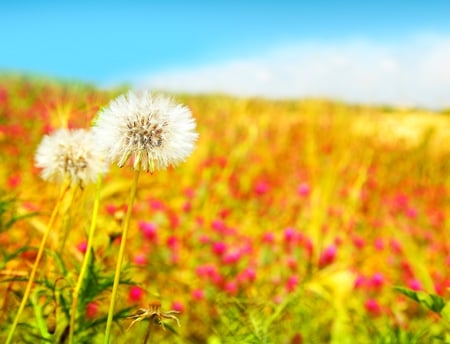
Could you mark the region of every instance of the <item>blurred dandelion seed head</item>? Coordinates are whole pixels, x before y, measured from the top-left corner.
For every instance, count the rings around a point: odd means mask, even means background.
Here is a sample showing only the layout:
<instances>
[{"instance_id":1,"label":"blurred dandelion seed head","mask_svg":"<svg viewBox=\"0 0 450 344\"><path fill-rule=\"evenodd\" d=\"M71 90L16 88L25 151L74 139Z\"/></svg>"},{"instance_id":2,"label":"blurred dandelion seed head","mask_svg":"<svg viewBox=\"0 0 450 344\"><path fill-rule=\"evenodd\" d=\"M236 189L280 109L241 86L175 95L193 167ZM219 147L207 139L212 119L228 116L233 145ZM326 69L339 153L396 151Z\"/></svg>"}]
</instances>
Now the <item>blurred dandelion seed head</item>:
<instances>
[{"instance_id":1,"label":"blurred dandelion seed head","mask_svg":"<svg viewBox=\"0 0 450 344\"><path fill-rule=\"evenodd\" d=\"M83 186L96 180L98 175L106 172L108 168L106 161L102 158L101 153L94 141L94 137L91 131L80 129L71 130L67 129L58 129L49 135L45 135L38 147L35 156L35 164L38 168L42 168L41 176L44 180L54 182L62 182L68 178L72 184Z\"/></svg>"},{"instance_id":2,"label":"blurred dandelion seed head","mask_svg":"<svg viewBox=\"0 0 450 344\"><path fill-rule=\"evenodd\" d=\"M94 127L99 147L105 152L105 156L112 162L117 162L118 166L122 167L131 159L135 170L140 170L153 172L159 169L164 169L171 165L175 165L184 160L192 153L198 135L195 131L196 125L190 110L186 107L176 103L170 98L160 95L155 95L149 92L134 93L130 91L126 95L122 95L111 101L109 105L100 112Z\"/></svg>"}]
</instances>

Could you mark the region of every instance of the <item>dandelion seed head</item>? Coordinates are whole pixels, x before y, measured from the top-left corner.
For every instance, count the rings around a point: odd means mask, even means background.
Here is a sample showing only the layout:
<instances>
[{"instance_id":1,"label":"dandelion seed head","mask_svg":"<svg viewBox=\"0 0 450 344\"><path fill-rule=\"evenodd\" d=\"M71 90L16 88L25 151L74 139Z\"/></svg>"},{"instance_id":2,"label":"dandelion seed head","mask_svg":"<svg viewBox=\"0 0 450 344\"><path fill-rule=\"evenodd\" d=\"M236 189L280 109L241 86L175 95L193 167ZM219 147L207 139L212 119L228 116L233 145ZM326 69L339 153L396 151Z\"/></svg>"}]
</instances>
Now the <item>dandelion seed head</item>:
<instances>
[{"instance_id":1,"label":"dandelion seed head","mask_svg":"<svg viewBox=\"0 0 450 344\"><path fill-rule=\"evenodd\" d=\"M123 167L131 159L134 169L153 172L159 169L164 169L171 165L176 165L187 158L193 150L195 142L198 136L195 130L196 124L189 109L182 105L176 103L170 98L160 95L155 95L149 92L134 93L130 91L126 95L122 95L113 100L106 108L101 111L96 121L94 129L98 143L110 162L116 162L119 167Z\"/></svg>"},{"instance_id":2,"label":"dandelion seed head","mask_svg":"<svg viewBox=\"0 0 450 344\"><path fill-rule=\"evenodd\" d=\"M42 170L41 175L44 180L55 182L61 182L67 179L73 184L77 184L83 186L96 180L99 174L105 173L108 168L106 161L102 158L101 152L96 146L92 132L82 129L68 130L70 129L58 129L52 133L44 136L36 151L35 158L35 165Z\"/></svg>"}]
</instances>

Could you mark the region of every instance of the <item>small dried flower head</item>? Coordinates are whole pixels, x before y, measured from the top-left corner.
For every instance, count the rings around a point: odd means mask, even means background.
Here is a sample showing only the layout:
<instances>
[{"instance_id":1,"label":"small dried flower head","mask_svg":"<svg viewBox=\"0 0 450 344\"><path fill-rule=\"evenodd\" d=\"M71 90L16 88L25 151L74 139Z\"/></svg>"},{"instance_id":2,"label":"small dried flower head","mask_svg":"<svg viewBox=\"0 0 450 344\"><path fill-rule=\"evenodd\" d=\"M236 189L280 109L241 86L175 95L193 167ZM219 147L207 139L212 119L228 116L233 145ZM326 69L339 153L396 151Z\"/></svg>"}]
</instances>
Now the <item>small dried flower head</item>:
<instances>
[{"instance_id":1,"label":"small dried flower head","mask_svg":"<svg viewBox=\"0 0 450 344\"><path fill-rule=\"evenodd\" d=\"M100 112L94 127L96 133L98 144L105 152L105 156L112 162L117 162L118 166L122 167L131 159L135 170L141 170L153 172L158 169L164 169L185 160L192 153L198 135L195 131L196 123L187 107L177 104L170 98L160 95L155 95L149 92L134 93L130 91L128 94L119 96Z\"/></svg>"},{"instance_id":2,"label":"small dried flower head","mask_svg":"<svg viewBox=\"0 0 450 344\"><path fill-rule=\"evenodd\" d=\"M101 151L97 147L92 132L82 129L68 130L70 129L58 129L49 135L45 135L38 147L35 156L35 162L37 167L42 168L41 176L45 180L53 182L61 182L67 179L73 184L83 186L90 182L94 182L100 174L107 172L108 165L101 155Z\"/></svg>"},{"instance_id":3,"label":"small dried flower head","mask_svg":"<svg viewBox=\"0 0 450 344\"><path fill-rule=\"evenodd\" d=\"M180 323L178 317L174 314L178 314L181 312L177 310L161 311L161 303L158 301L154 301L150 303L148 308L140 308L133 314L127 317L133 320L130 324L128 328L129 330L137 322L139 322L145 319L151 319L156 324L162 326L165 330L165 326L162 320L165 319L170 319L175 320L178 326L180 327Z\"/></svg>"}]
</instances>

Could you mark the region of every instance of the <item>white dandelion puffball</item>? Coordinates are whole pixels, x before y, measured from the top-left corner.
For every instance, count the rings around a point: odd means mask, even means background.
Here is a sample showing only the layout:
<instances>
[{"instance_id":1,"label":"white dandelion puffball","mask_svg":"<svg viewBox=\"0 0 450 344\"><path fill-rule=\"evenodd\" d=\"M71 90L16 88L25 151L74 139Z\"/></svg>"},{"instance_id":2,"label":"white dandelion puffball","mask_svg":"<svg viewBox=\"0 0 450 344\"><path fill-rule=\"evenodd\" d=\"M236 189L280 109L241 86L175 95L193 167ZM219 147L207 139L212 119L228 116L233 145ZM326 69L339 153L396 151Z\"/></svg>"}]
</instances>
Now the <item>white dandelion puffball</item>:
<instances>
[{"instance_id":1,"label":"white dandelion puffball","mask_svg":"<svg viewBox=\"0 0 450 344\"><path fill-rule=\"evenodd\" d=\"M102 153L97 146L92 132L82 129L76 129L72 130L66 129L58 129L49 135L45 135L38 147L35 156L35 165L42 169L41 175L44 180L55 182L62 182L69 177L71 184L77 184L82 187L90 182L96 181L98 175L106 172L108 168L106 160L102 157Z\"/></svg>"},{"instance_id":2,"label":"white dandelion puffball","mask_svg":"<svg viewBox=\"0 0 450 344\"><path fill-rule=\"evenodd\" d=\"M171 165L175 165L184 160L192 153L198 135L195 131L196 124L189 109L185 106L176 103L170 98L160 95L155 95L147 91L139 93L130 91L126 95L122 95L111 101L109 105L99 113L94 129L98 146L104 151L107 158L110 162L117 162L118 166L122 167L131 159L134 169L153 172L158 169L164 169Z\"/></svg>"}]
</instances>

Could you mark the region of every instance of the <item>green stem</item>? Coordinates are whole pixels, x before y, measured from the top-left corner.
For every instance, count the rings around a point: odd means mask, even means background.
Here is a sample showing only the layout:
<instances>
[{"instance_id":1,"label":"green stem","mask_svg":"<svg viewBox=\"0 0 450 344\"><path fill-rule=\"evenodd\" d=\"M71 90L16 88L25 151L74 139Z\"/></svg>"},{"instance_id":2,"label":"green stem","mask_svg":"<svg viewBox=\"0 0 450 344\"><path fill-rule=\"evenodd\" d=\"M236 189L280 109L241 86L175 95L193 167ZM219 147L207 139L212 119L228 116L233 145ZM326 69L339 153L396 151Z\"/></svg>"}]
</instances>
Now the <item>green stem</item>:
<instances>
[{"instance_id":1,"label":"green stem","mask_svg":"<svg viewBox=\"0 0 450 344\"><path fill-rule=\"evenodd\" d=\"M74 208L73 205L73 200L78 197L77 192L84 190L77 187L72 187L69 194L66 208L61 210L63 215L64 215L62 223L58 235L58 240L56 244L56 251L60 256L64 252L66 243L70 230L68 229L72 227L73 215ZM84 202L77 202L78 205ZM84 195L83 191L80 195Z\"/></svg>"},{"instance_id":2,"label":"green stem","mask_svg":"<svg viewBox=\"0 0 450 344\"><path fill-rule=\"evenodd\" d=\"M40 244L40 246L35 260L33 266L20 306L10 330L5 344L9 344L12 342L13 336L23 311L29 298L34 279L36 274L39 263L43 254L45 245L51 229L52 228L61 205L63 198L71 184L68 184L63 187L59 196L56 204L54 208Z\"/></svg>"},{"instance_id":3,"label":"green stem","mask_svg":"<svg viewBox=\"0 0 450 344\"><path fill-rule=\"evenodd\" d=\"M153 322L153 317L152 317L148 320L148 324L145 335L143 342L143 344L147 344L148 340L150 336L151 327Z\"/></svg>"},{"instance_id":4,"label":"green stem","mask_svg":"<svg viewBox=\"0 0 450 344\"><path fill-rule=\"evenodd\" d=\"M101 188L102 176L100 175L98 176L96 192L94 203L93 210L89 232L88 236L88 240L85 255L83 259L82 265L75 289L74 290L72 303L71 308L70 320L69 333L69 344L73 344L73 339L75 324L77 310L78 298L91 257L91 252L93 244L98 212L99 207L100 193Z\"/></svg>"},{"instance_id":5,"label":"green stem","mask_svg":"<svg viewBox=\"0 0 450 344\"><path fill-rule=\"evenodd\" d=\"M128 229L135 197L137 188L137 184L139 176L139 170L135 170L134 178L132 186L130 193L130 197L129 201L126 215L123 224L121 240L119 251L118 260L116 266L111 299L108 314L106 329L105 333L104 344L109 344L110 338L111 329L113 318L119 283L121 270L126 244Z\"/></svg>"},{"instance_id":6,"label":"green stem","mask_svg":"<svg viewBox=\"0 0 450 344\"><path fill-rule=\"evenodd\" d=\"M43 318L41 306L39 304L38 299L38 295L36 292L36 288L34 292L34 293L31 294L30 299L34 312L36 320L40 333L41 337L42 337L48 340L51 338L49 334L47 329L46 322Z\"/></svg>"}]
</instances>

